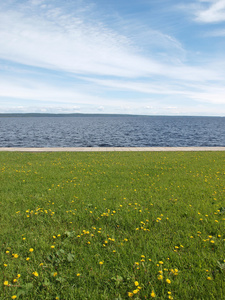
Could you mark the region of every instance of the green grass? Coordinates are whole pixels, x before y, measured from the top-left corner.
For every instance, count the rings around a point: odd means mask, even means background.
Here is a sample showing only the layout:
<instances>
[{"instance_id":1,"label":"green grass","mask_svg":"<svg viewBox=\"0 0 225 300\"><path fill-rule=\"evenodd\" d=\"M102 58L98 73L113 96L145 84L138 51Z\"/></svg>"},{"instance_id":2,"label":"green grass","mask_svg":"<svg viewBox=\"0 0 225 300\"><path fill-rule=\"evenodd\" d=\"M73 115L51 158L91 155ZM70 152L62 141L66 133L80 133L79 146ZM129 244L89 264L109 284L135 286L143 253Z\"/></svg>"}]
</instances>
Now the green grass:
<instances>
[{"instance_id":1,"label":"green grass","mask_svg":"<svg viewBox=\"0 0 225 300\"><path fill-rule=\"evenodd\" d=\"M20 299L97 299L205 299L225 299L225 249L225 152L133 152L41 153L18 153L0 152L0 299L12 299L13 295Z\"/></svg>"}]
</instances>

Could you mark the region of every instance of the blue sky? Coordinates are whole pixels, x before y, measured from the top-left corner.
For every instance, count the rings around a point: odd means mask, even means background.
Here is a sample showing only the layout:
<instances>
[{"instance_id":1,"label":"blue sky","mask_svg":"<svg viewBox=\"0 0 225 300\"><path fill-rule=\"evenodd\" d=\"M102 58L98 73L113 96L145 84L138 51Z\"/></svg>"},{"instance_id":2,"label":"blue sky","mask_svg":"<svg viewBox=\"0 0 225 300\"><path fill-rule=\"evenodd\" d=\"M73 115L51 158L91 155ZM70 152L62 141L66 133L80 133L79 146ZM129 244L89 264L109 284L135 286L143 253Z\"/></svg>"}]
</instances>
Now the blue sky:
<instances>
[{"instance_id":1,"label":"blue sky","mask_svg":"<svg viewBox=\"0 0 225 300\"><path fill-rule=\"evenodd\" d=\"M160 115L194 115L225 116L225 0L193 0L186 1L168 0L13 0L0 1L0 112L92 113L110 113Z\"/></svg>"}]
</instances>

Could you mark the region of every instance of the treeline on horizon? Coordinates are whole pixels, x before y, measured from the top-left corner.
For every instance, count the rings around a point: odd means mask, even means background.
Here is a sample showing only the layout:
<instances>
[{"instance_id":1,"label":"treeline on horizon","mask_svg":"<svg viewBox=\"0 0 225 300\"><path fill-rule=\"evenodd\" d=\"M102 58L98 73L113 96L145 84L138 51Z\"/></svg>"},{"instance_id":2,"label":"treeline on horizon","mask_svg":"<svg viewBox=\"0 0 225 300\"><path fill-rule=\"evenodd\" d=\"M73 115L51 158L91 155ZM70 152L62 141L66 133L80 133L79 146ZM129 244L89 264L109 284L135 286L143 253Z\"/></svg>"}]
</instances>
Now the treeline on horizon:
<instances>
[{"instance_id":1,"label":"treeline on horizon","mask_svg":"<svg viewBox=\"0 0 225 300\"><path fill-rule=\"evenodd\" d=\"M106 117L119 116L117 117L124 116L137 116L139 115L123 114L109 114L83 113L0 113L0 117Z\"/></svg>"},{"instance_id":2,"label":"treeline on horizon","mask_svg":"<svg viewBox=\"0 0 225 300\"><path fill-rule=\"evenodd\" d=\"M123 114L114 114L90 113L0 113L0 118L3 117L190 117L223 117L221 116L196 116L178 115L143 115Z\"/></svg>"}]
</instances>

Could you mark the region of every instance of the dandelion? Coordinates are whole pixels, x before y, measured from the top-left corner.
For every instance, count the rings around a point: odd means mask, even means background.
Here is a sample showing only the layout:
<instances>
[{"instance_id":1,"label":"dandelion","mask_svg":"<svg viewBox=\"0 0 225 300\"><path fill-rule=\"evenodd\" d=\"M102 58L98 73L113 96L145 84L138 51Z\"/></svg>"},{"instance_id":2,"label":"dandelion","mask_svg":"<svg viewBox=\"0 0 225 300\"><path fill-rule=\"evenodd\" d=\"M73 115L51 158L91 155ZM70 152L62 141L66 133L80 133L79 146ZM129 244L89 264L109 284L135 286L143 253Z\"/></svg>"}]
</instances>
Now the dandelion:
<instances>
[{"instance_id":1,"label":"dandelion","mask_svg":"<svg viewBox=\"0 0 225 300\"><path fill-rule=\"evenodd\" d=\"M139 285L138 281L136 281L134 282L135 286L138 286Z\"/></svg>"},{"instance_id":2,"label":"dandelion","mask_svg":"<svg viewBox=\"0 0 225 300\"><path fill-rule=\"evenodd\" d=\"M36 271L32 273L35 277L38 277L39 275Z\"/></svg>"},{"instance_id":3,"label":"dandelion","mask_svg":"<svg viewBox=\"0 0 225 300\"><path fill-rule=\"evenodd\" d=\"M152 298L156 297L156 295L154 291L151 292L151 296Z\"/></svg>"},{"instance_id":4,"label":"dandelion","mask_svg":"<svg viewBox=\"0 0 225 300\"><path fill-rule=\"evenodd\" d=\"M170 279L166 279L166 281L169 285L171 282L171 280Z\"/></svg>"},{"instance_id":5,"label":"dandelion","mask_svg":"<svg viewBox=\"0 0 225 300\"><path fill-rule=\"evenodd\" d=\"M162 266L163 262L164 261L159 261L159 265L160 263Z\"/></svg>"},{"instance_id":6,"label":"dandelion","mask_svg":"<svg viewBox=\"0 0 225 300\"><path fill-rule=\"evenodd\" d=\"M58 273L56 272L54 272L53 276L56 277Z\"/></svg>"},{"instance_id":7,"label":"dandelion","mask_svg":"<svg viewBox=\"0 0 225 300\"><path fill-rule=\"evenodd\" d=\"M163 276L161 275L159 275L158 278L158 280L163 280Z\"/></svg>"},{"instance_id":8,"label":"dandelion","mask_svg":"<svg viewBox=\"0 0 225 300\"><path fill-rule=\"evenodd\" d=\"M53 245L50 247L53 249L56 247Z\"/></svg>"},{"instance_id":9,"label":"dandelion","mask_svg":"<svg viewBox=\"0 0 225 300\"><path fill-rule=\"evenodd\" d=\"M30 247L29 252L33 252L34 250L35 249L31 248Z\"/></svg>"},{"instance_id":10,"label":"dandelion","mask_svg":"<svg viewBox=\"0 0 225 300\"><path fill-rule=\"evenodd\" d=\"M135 290L133 290L133 294L136 294L140 291L137 289Z\"/></svg>"},{"instance_id":11,"label":"dandelion","mask_svg":"<svg viewBox=\"0 0 225 300\"><path fill-rule=\"evenodd\" d=\"M128 292L128 297L132 297L133 295L133 293L132 292Z\"/></svg>"},{"instance_id":12,"label":"dandelion","mask_svg":"<svg viewBox=\"0 0 225 300\"><path fill-rule=\"evenodd\" d=\"M79 273L77 273L78 278L81 274Z\"/></svg>"},{"instance_id":13,"label":"dandelion","mask_svg":"<svg viewBox=\"0 0 225 300\"><path fill-rule=\"evenodd\" d=\"M12 254L14 258L18 258L20 256L17 254Z\"/></svg>"},{"instance_id":14,"label":"dandelion","mask_svg":"<svg viewBox=\"0 0 225 300\"><path fill-rule=\"evenodd\" d=\"M4 264L4 267L7 267L7 264Z\"/></svg>"},{"instance_id":15,"label":"dandelion","mask_svg":"<svg viewBox=\"0 0 225 300\"><path fill-rule=\"evenodd\" d=\"M209 276L208 275L207 280L211 280L213 279Z\"/></svg>"},{"instance_id":16,"label":"dandelion","mask_svg":"<svg viewBox=\"0 0 225 300\"><path fill-rule=\"evenodd\" d=\"M26 261L29 261L31 259L28 257L27 256Z\"/></svg>"},{"instance_id":17,"label":"dandelion","mask_svg":"<svg viewBox=\"0 0 225 300\"><path fill-rule=\"evenodd\" d=\"M99 263L100 265L104 265L102 264L105 262L101 261Z\"/></svg>"},{"instance_id":18,"label":"dandelion","mask_svg":"<svg viewBox=\"0 0 225 300\"><path fill-rule=\"evenodd\" d=\"M4 285L6 286L10 283L8 281L4 281Z\"/></svg>"},{"instance_id":19,"label":"dandelion","mask_svg":"<svg viewBox=\"0 0 225 300\"><path fill-rule=\"evenodd\" d=\"M16 299L17 297L18 296L14 295L10 298L12 299Z\"/></svg>"}]
</instances>

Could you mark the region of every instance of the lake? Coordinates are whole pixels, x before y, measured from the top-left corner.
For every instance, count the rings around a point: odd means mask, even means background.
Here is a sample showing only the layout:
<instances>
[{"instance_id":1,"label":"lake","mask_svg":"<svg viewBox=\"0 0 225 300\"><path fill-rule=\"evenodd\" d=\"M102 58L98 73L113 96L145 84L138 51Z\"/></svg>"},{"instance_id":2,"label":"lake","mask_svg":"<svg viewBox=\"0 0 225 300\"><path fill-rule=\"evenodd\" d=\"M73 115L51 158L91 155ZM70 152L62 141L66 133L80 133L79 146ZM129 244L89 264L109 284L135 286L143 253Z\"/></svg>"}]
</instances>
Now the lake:
<instances>
[{"instance_id":1,"label":"lake","mask_svg":"<svg viewBox=\"0 0 225 300\"><path fill-rule=\"evenodd\" d=\"M66 116L36 117L0 117L0 147L183 147L194 146L202 147L225 146L225 117L201 117L167 116L101 116L93 116L76 116L70 117Z\"/></svg>"}]
</instances>

